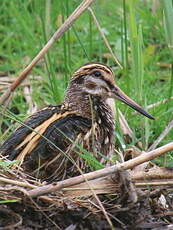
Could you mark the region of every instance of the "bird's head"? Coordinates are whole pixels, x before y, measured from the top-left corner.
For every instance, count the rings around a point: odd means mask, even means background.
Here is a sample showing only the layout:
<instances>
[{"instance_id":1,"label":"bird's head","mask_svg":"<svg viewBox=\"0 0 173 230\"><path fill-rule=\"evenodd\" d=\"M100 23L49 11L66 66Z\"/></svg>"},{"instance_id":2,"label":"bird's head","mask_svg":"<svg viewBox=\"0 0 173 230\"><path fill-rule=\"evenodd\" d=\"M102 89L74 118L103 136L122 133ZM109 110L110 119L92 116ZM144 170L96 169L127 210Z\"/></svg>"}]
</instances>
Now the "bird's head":
<instances>
[{"instance_id":1,"label":"bird's head","mask_svg":"<svg viewBox=\"0 0 173 230\"><path fill-rule=\"evenodd\" d=\"M86 94L103 98L112 98L117 99L126 104L145 116L151 119L154 119L154 117L146 112L143 108L126 95L116 84L114 80L114 75L111 69L107 66L103 64L99 63L88 63L79 68L74 74L72 78L71 83L75 84L76 88L80 88L81 92Z\"/></svg>"}]
</instances>

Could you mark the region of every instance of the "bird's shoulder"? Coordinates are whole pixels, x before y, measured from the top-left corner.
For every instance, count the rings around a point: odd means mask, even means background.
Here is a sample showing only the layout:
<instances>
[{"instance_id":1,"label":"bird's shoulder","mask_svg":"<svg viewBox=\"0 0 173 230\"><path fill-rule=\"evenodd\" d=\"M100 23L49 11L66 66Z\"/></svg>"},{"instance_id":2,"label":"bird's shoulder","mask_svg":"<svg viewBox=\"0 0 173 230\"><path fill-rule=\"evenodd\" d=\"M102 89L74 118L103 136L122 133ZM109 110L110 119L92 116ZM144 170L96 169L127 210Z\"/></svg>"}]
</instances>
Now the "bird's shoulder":
<instances>
[{"instance_id":1,"label":"bird's shoulder","mask_svg":"<svg viewBox=\"0 0 173 230\"><path fill-rule=\"evenodd\" d=\"M30 152L38 150L44 155L44 153L49 146L55 145L61 148L66 143L68 139L74 140L79 132L85 132L91 125L90 119L79 116L75 111L71 111L66 108L62 108L61 104L57 106L49 106L39 111L32 115L18 128L14 132L4 143L0 148L0 153L3 155L8 155L11 160L15 159L22 151L26 152Z\"/></svg>"},{"instance_id":2,"label":"bird's shoulder","mask_svg":"<svg viewBox=\"0 0 173 230\"><path fill-rule=\"evenodd\" d=\"M59 104L59 106L54 106L50 105L38 111L32 115L27 118L24 122L20 122L20 125L12 134L3 144L0 148L0 153L2 153L13 147L17 146L28 134L32 132L33 128L34 129L46 120L50 118L54 113L59 113L61 108Z\"/></svg>"},{"instance_id":3,"label":"bird's shoulder","mask_svg":"<svg viewBox=\"0 0 173 230\"><path fill-rule=\"evenodd\" d=\"M49 125L45 131L43 135L39 140L36 147L35 146L34 152L38 152L41 157L43 158L47 158L48 156L49 151L51 153L50 154L55 151L55 152L59 150L59 149L65 152L69 145L73 143L76 139L79 134L83 135L88 132L88 131L91 127L91 120L87 118L74 114L67 114L63 118L63 113L61 118L56 120Z\"/></svg>"}]
</instances>

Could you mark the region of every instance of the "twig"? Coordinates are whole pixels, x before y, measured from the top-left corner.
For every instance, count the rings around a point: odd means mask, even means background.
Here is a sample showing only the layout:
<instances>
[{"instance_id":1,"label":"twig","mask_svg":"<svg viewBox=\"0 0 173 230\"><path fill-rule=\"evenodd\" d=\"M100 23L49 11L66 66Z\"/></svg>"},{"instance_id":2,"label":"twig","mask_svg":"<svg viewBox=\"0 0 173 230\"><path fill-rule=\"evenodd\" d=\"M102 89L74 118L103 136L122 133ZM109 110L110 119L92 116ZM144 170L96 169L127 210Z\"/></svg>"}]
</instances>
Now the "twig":
<instances>
[{"instance_id":1,"label":"twig","mask_svg":"<svg viewBox=\"0 0 173 230\"><path fill-rule=\"evenodd\" d=\"M173 97L169 97L171 98L164 99L160 101L153 104L148 105L146 108L149 109L154 108L162 104L166 104L164 103L171 101L169 100L173 100Z\"/></svg>"},{"instance_id":2,"label":"twig","mask_svg":"<svg viewBox=\"0 0 173 230\"><path fill-rule=\"evenodd\" d=\"M134 181L141 180L145 180L149 181L147 180L158 179L173 179L173 167L154 167L149 169L144 171L144 170L139 171L136 173L133 169L130 174L131 174L131 176Z\"/></svg>"},{"instance_id":3,"label":"twig","mask_svg":"<svg viewBox=\"0 0 173 230\"><path fill-rule=\"evenodd\" d=\"M102 31L101 27L92 9L89 7L88 9L91 14L98 29L106 45L114 60L118 65L121 69L123 68L120 62L113 52L105 35Z\"/></svg>"},{"instance_id":4,"label":"twig","mask_svg":"<svg viewBox=\"0 0 173 230\"><path fill-rule=\"evenodd\" d=\"M119 109L118 108L119 118L120 126L122 131L124 135L130 137L132 139L136 138L132 130L129 126L125 118L125 117Z\"/></svg>"},{"instance_id":5,"label":"twig","mask_svg":"<svg viewBox=\"0 0 173 230\"><path fill-rule=\"evenodd\" d=\"M151 104L147 106L146 107L147 110L157 107L162 104L164 104L170 101L171 100L173 100L173 95L172 97L165 99L162 100L158 102ZM138 114L138 112L134 111L136 112L131 113L134 114Z\"/></svg>"},{"instance_id":6,"label":"twig","mask_svg":"<svg viewBox=\"0 0 173 230\"><path fill-rule=\"evenodd\" d=\"M17 79L13 82L9 88L0 98L0 105L4 103L13 91L19 86L21 82L25 79L32 69L45 54L48 50L54 43L56 41L69 29L76 20L88 7L94 1L92 0L84 0L76 9L66 20L54 34L47 43L37 55L31 62L22 72Z\"/></svg>"},{"instance_id":7,"label":"twig","mask_svg":"<svg viewBox=\"0 0 173 230\"><path fill-rule=\"evenodd\" d=\"M32 97L32 89L29 83L28 86L26 86L23 88L24 96L25 99L29 108L28 109L27 114L32 114L37 111L37 105L33 102Z\"/></svg>"},{"instance_id":8,"label":"twig","mask_svg":"<svg viewBox=\"0 0 173 230\"><path fill-rule=\"evenodd\" d=\"M149 148L148 151L150 151L156 148L158 145L163 139L170 131L173 127L173 120L171 121L170 121L166 127L160 135Z\"/></svg>"},{"instance_id":9,"label":"twig","mask_svg":"<svg viewBox=\"0 0 173 230\"><path fill-rule=\"evenodd\" d=\"M134 184L138 187L149 186L166 186L173 185L173 180L169 180L171 181L157 181L143 182L137 182Z\"/></svg>"},{"instance_id":10,"label":"twig","mask_svg":"<svg viewBox=\"0 0 173 230\"><path fill-rule=\"evenodd\" d=\"M5 177L0 177L0 182L4 182L4 183L17 185L22 187L31 188L32 189L37 188L37 186L27 183L23 182L10 179L4 178Z\"/></svg>"},{"instance_id":11,"label":"twig","mask_svg":"<svg viewBox=\"0 0 173 230\"><path fill-rule=\"evenodd\" d=\"M108 176L95 179L62 189L61 194L56 193L52 198L49 196L42 196L38 197L45 202L51 203L55 203L54 198L59 199L65 197L67 198L86 197L90 196L94 194L111 194L120 193L120 189L119 178L117 181L117 175L113 177L109 175ZM157 168L154 167L145 172L137 174L133 173L133 171L130 171L130 175L131 179L137 188L157 187L172 188L173 182L173 177L172 170L173 172L173 167L169 167ZM28 194L28 189L31 189L25 184L19 184L10 180L6 180L5 183L7 183L9 187L0 186L1 199L8 199L17 199L21 200L22 198L14 196L13 191L20 191L24 194ZM27 190L21 189L22 185L27 188ZM18 185L14 187L12 184ZM62 195L63 192L63 197Z\"/></svg>"},{"instance_id":12,"label":"twig","mask_svg":"<svg viewBox=\"0 0 173 230\"><path fill-rule=\"evenodd\" d=\"M140 156L130 160L122 163L117 163L119 164L110 167L99 170L75 177L76 178L70 178L63 181L40 187L39 187L28 192L29 197L36 197L42 195L60 190L64 188L84 182L86 180L90 181L89 180L98 178L106 176L115 173L116 171L129 169L147 161L153 160L155 158L163 154L172 150L173 150L173 142L170 142L170 143L154 150L150 152L145 153L141 155Z\"/></svg>"}]
</instances>

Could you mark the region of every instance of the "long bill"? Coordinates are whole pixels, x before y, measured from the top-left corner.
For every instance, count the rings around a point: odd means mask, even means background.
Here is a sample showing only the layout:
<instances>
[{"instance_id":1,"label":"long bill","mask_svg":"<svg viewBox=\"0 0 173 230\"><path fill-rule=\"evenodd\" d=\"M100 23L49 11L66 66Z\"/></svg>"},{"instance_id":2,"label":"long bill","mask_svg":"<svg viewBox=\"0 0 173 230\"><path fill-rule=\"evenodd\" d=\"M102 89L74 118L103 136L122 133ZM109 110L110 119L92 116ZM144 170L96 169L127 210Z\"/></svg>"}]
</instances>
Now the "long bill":
<instances>
[{"instance_id":1,"label":"long bill","mask_svg":"<svg viewBox=\"0 0 173 230\"><path fill-rule=\"evenodd\" d=\"M155 118L144 110L144 109L129 97L119 88L117 86L112 92L112 97L121 101L137 111L143 115L149 118L154 120Z\"/></svg>"}]
</instances>

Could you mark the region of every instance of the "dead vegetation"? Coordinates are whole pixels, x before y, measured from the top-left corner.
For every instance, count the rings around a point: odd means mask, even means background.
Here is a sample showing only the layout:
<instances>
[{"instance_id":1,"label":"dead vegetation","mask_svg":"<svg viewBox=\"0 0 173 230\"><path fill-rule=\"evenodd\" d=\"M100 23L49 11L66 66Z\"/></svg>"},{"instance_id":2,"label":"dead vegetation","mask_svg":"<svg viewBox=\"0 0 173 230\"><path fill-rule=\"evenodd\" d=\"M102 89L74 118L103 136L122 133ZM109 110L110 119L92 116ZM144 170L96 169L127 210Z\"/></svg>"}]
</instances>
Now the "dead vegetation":
<instances>
[{"instance_id":1,"label":"dead vegetation","mask_svg":"<svg viewBox=\"0 0 173 230\"><path fill-rule=\"evenodd\" d=\"M3 201L0 210L2 218L1 217L0 229L8 229L12 227L18 229L111 229L116 226L120 229L171 229L172 220L172 210L173 200L172 196L173 178L173 168L161 168L149 163L150 160L173 149L173 142L147 153L140 154L136 157L122 163L106 168L50 184L46 184L46 182L41 182L35 178L31 178L19 169L10 169L7 171L1 170L0 182L1 182L0 190L1 202ZM131 148L129 151L131 155L137 154ZM6 222L7 217L10 222Z\"/></svg>"}]
</instances>

